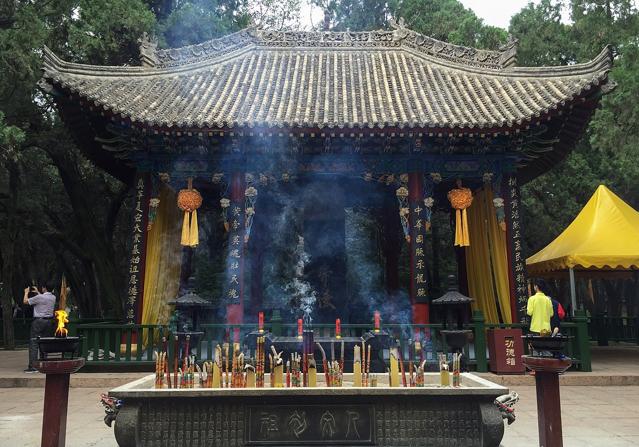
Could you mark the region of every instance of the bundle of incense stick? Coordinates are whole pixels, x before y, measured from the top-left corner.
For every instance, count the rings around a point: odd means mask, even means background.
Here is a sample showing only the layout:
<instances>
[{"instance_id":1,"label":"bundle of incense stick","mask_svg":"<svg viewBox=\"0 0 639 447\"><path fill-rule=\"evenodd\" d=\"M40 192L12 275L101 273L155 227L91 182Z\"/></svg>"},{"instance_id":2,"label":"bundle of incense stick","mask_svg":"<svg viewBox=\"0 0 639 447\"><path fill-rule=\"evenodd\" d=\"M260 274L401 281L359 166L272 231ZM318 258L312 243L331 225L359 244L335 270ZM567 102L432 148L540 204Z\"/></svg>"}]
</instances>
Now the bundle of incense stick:
<instances>
[{"instance_id":1,"label":"bundle of incense stick","mask_svg":"<svg viewBox=\"0 0 639 447\"><path fill-rule=\"evenodd\" d=\"M439 357L440 379L440 386L450 386L450 381L449 366L447 361L446 354L441 353L437 356Z\"/></svg>"},{"instance_id":2,"label":"bundle of incense stick","mask_svg":"<svg viewBox=\"0 0 639 447\"><path fill-rule=\"evenodd\" d=\"M218 343L216 346L215 353L213 369L212 387L217 388L222 387L222 379L223 361L222 348Z\"/></svg>"},{"instance_id":3,"label":"bundle of incense stick","mask_svg":"<svg viewBox=\"0 0 639 447\"><path fill-rule=\"evenodd\" d=\"M155 351L154 353L156 358L155 367L155 388L163 388L164 384L164 378L165 370L167 367L167 352L159 352Z\"/></svg>"},{"instance_id":4,"label":"bundle of incense stick","mask_svg":"<svg viewBox=\"0 0 639 447\"><path fill-rule=\"evenodd\" d=\"M208 361L203 363L202 366L203 383L201 385L202 387L207 388L212 388L213 386L213 362Z\"/></svg>"},{"instance_id":5,"label":"bundle of incense stick","mask_svg":"<svg viewBox=\"0 0 639 447\"><path fill-rule=\"evenodd\" d=\"M310 352L307 356L307 362L308 370L307 374L308 376L307 387L317 387L317 371L316 362L314 358L314 354Z\"/></svg>"},{"instance_id":6,"label":"bundle of incense stick","mask_svg":"<svg viewBox=\"0 0 639 447\"><path fill-rule=\"evenodd\" d=\"M453 356L453 374L452 383L453 387L457 387L461 386L460 366L462 353L454 353Z\"/></svg>"},{"instance_id":7,"label":"bundle of incense stick","mask_svg":"<svg viewBox=\"0 0 639 447\"><path fill-rule=\"evenodd\" d=\"M390 361L389 376L389 387L399 387L399 368L398 363L399 355L397 347L392 347L390 350L389 363Z\"/></svg>"},{"instance_id":8,"label":"bundle of incense stick","mask_svg":"<svg viewBox=\"0 0 639 447\"><path fill-rule=\"evenodd\" d=\"M341 341L340 352L340 370L341 374L343 374L344 366L344 359L345 361L344 352L344 347L345 349L344 341Z\"/></svg>"},{"instance_id":9,"label":"bundle of incense stick","mask_svg":"<svg viewBox=\"0 0 639 447\"><path fill-rule=\"evenodd\" d=\"M324 350L322 346L319 342L316 342L316 345L319 349L322 355L322 363L323 369L325 376L325 384L328 388L330 385L330 376L328 372L328 364L325 351Z\"/></svg>"},{"instance_id":10,"label":"bundle of incense stick","mask_svg":"<svg viewBox=\"0 0 639 447\"><path fill-rule=\"evenodd\" d=\"M339 362L335 361L331 361L329 364L329 369L330 385L328 386L335 387L341 387L343 380L343 376Z\"/></svg>"},{"instance_id":11,"label":"bundle of incense stick","mask_svg":"<svg viewBox=\"0 0 639 447\"><path fill-rule=\"evenodd\" d=\"M247 363L244 368L245 370L245 384L244 386L248 388L254 388L256 385L256 378L255 367L251 364Z\"/></svg>"},{"instance_id":12,"label":"bundle of incense stick","mask_svg":"<svg viewBox=\"0 0 639 447\"><path fill-rule=\"evenodd\" d=\"M173 384L173 388L178 388L178 375L179 353L179 337L175 334L174 341L174 371Z\"/></svg>"},{"instance_id":13,"label":"bundle of incense stick","mask_svg":"<svg viewBox=\"0 0 639 447\"><path fill-rule=\"evenodd\" d=\"M264 356L265 354L264 349L265 341L265 337L257 337L256 358L256 387L264 387L264 371L265 365Z\"/></svg>"},{"instance_id":14,"label":"bundle of incense stick","mask_svg":"<svg viewBox=\"0 0 639 447\"><path fill-rule=\"evenodd\" d=\"M362 372L361 349L359 345L355 345L353 349L353 386L358 387L363 386L363 379L364 373Z\"/></svg>"},{"instance_id":15,"label":"bundle of incense stick","mask_svg":"<svg viewBox=\"0 0 639 447\"><path fill-rule=\"evenodd\" d=\"M272 355L268 354L271 360L271 371L272 387L275 387L279 388L284 386L283 375L283 369L284 365L282 356L283 352L278 353L273 345L271 345Z\"/></svg>"},{"instance_id":16,"label":"bundle of incense stick","mask_svg":"<svg viewBox=\"0 0 639 447\"><path fill-rule=\"evenodd\" d=\"M367 354L365 367L366 371L365 378L365 386L369 386L370 368L371 354L372 346L369 344L367 347Z\"/></svg>"},{"instance_id":17,"label":"bundle of incense stick","mask_svg":"<svg viewBox=\"0 0 639 447\"><path fill-rule=\"evenodd\" d=\"M414 387L415 385L414 370L414 366L412 360L409 360L409 387Z\"/></svg>"},{"instance_id":18,"label":"bundle of incense stick","mask_svg":"<svg viewBox=\"0 0 639 447\"><path fill-rule=\"evenodd\" d=\"M425 384L424 379L425 381L424 371L426 360L423 360L419 367L417 369L415 382L415 386L418 387L424 387Z\"/></svg>"},{"instance_id":19,"label":"bundle of incense stick","mask_svg":"<svg viewBox=\"0 0 639 447\"><path fill-rule=\"evenodd\" d=\"M291 353L291 357L290 361L291 367L291 387L302 387L302 362L301 355L297 353Z\"/></svg>"},{"instance_id":20,"label":"bundle of incense stick","mask_svg":"<svg viewBox=\"0 0 639 447\"><path fill-rule=\"evenodd\" d=\"M407 387L407 381L406 374L404 366L403 357L403 347L400 346L398 350L399 356L399 362L402 381L402 385L403 387Z\"/></svg>"},{"instance_id":21,"label":"bundle of incense stick","mask_svg":"<svg viewBox=\"0 0 639 447\"><path fill-rule=\"evenodd\" d=\"M230 363L229 356L229 350L230 346L228 342L224 342L226 343L223 343L224 357L224 363L223 361L224 369L223 368L224 385L222 385L226 388L230 387L229 372Z\"/></svg>"}]
</instances>

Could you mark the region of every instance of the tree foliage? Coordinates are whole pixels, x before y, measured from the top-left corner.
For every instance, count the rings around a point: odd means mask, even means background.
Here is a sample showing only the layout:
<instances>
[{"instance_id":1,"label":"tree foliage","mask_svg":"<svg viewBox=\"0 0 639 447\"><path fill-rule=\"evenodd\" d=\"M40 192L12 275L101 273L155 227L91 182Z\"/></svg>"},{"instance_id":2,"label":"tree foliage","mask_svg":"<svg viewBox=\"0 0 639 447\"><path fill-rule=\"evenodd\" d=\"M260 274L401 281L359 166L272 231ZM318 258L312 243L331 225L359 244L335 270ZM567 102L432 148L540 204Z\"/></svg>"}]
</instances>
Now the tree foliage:
<instances>
[{"instance_id":1,"label":"tree foliage","mask_svg":"<svg viewBox=\"0 0 639 447\"><path fill-rule=\"evenodd\" d=\"M67 60L95 64L138 64L138 41L144 33L156 36L161 46L171 47L194 44L238 30L251 24L278 29L295 28L299 22L300 0L275 1L267 0L62 0L37 2L18 0L3 2L0 8L0 226L0 280L3 284L3 314L10 310L12 297L18 299L22 288L34 278L59 280L63 271L68 275L78 307L84 316L121 315L130 199L130 187L94 167L75 145L48 97L38 89L42 49L46 45ZM575 215L599 183L605 183L633 205L639 207L639 126L639 38L639 15L633 0L543 0L528 5L513 17L508 31L519 40L518 61L520 65L555 65L582 62L593 58L605 44L612 44L616 55L611 77L619 86L604 98L586 134L566 160L524 188L527 246L530 254L551 240ZM507 31L487 25L457 0L311 0L325 12L321 29L348 30L368 30L388 27L390 19L403 17L411 29L452 43L494 49L507 41ZM561 21L562 4L566 2L572 15L569 24Z\"/></svg>"}]
</instances>

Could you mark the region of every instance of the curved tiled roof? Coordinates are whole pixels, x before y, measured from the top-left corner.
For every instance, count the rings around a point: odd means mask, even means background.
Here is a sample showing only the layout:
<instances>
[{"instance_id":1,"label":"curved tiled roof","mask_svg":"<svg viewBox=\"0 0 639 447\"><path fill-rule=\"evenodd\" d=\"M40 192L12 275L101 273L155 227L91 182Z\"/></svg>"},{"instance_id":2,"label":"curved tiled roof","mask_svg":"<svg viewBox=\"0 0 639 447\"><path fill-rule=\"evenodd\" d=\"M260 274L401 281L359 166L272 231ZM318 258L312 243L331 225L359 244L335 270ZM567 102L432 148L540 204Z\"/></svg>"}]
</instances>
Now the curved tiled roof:
<instances>
[{"instance_id":1,"label":"curved tiled roof","mask_svg":"<svg viewBox=\"0 0 639 447\"><path fill-rule=\"evenodd\" d=\"M608 47L591 62L569 66L533 68L514 66L515 48L511 45L501 51L484 51L443 43L398 26L394 31L352 32L281 32L246 30L202 44L177 49L157 50L147 42L141 48L143 67L92 66L65 62L45 48L44 81L84 98L93 104L133 122L155 127L210 128L406 128L493 129L520 126L558 109L607 80L612 61Z\"/></svg>"}]
</instances>

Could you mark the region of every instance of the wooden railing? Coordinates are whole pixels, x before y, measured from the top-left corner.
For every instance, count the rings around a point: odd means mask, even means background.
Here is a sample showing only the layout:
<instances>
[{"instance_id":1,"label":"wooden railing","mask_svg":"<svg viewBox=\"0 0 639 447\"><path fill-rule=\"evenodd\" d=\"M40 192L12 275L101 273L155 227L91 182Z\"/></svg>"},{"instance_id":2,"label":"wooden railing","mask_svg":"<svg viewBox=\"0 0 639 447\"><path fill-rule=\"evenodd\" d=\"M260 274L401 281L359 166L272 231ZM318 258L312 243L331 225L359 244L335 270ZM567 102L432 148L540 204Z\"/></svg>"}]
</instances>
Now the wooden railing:
<instances>
[{"instance_id":1,"label":"wooden railing","mask_svg":"<svg viewBox=\"0 0 639 447\"><path fill-rule=\"evenodd\" d=\"M161 349L161 336L172 337L168 327L163 325L136 325L105 323L98 324L78 324L75 328L76 333L82 337L81 352L87 360L87 365L110 364L153 363L153 351ZM413 341L419 338L427 363L436 364L438 352L449 352L441 334L442 324L415 325L411 324L383 324L382 329L389 332L400 345L404 359L411 359ZM520 328L526 333L526 327L520 324L485 324L482 312L475 312L472 320L465 328L472 331L471 342L466 346L464 354L467 363L472 369L482 372L488 370L488 358L486 338L486 330L493 328ZM257 329L254 325L202 324L199 329L204 333L197 345L191 344L192 351L197 354L200 360L212 358L216 344L231 340L243 341L246 334ZM562 323L562 333L572 337L565 353L575 360L575 367L583 371L591 371L590 350L587 326L587 318L582 314L578 314L572 321ZM275 335L297 336L297 324L283 324L278 321L265 323L265 329ZM342 335L358 337L373 329L370 324L342 324ZM334 324L316 324L312 326L316 336L334 336ZM173 356L173 343L169 341L169 357Z\"/></svg>"}]
</instances>

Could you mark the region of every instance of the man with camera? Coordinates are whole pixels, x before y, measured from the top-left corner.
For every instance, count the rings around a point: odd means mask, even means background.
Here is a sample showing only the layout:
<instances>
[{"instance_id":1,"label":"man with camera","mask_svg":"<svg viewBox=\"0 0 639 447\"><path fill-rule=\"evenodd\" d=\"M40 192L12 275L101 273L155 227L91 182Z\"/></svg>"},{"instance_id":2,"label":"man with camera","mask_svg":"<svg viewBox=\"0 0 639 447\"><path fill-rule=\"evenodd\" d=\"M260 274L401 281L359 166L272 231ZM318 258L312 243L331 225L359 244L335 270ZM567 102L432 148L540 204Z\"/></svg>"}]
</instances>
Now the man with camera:
<instances>
[{"instance_id":1,"label":"man with camera","mask_svg":"<svg viewBox=\"0 0 639 447\"><path fill-rule=\"evenodd\" d=\"M29 361L28 368L23 371L30 373L37 372L34 366L38 356L38 350L37 337L48 337L53 336L54 328L54 313L56 298L50 291L54 289L51 284L47 283L46 285L42 286L40 291L34 286L25 288L24 291L23 303L33 306L33 320L31 326L29 348Z\"/></svg>"}]
</instances>

